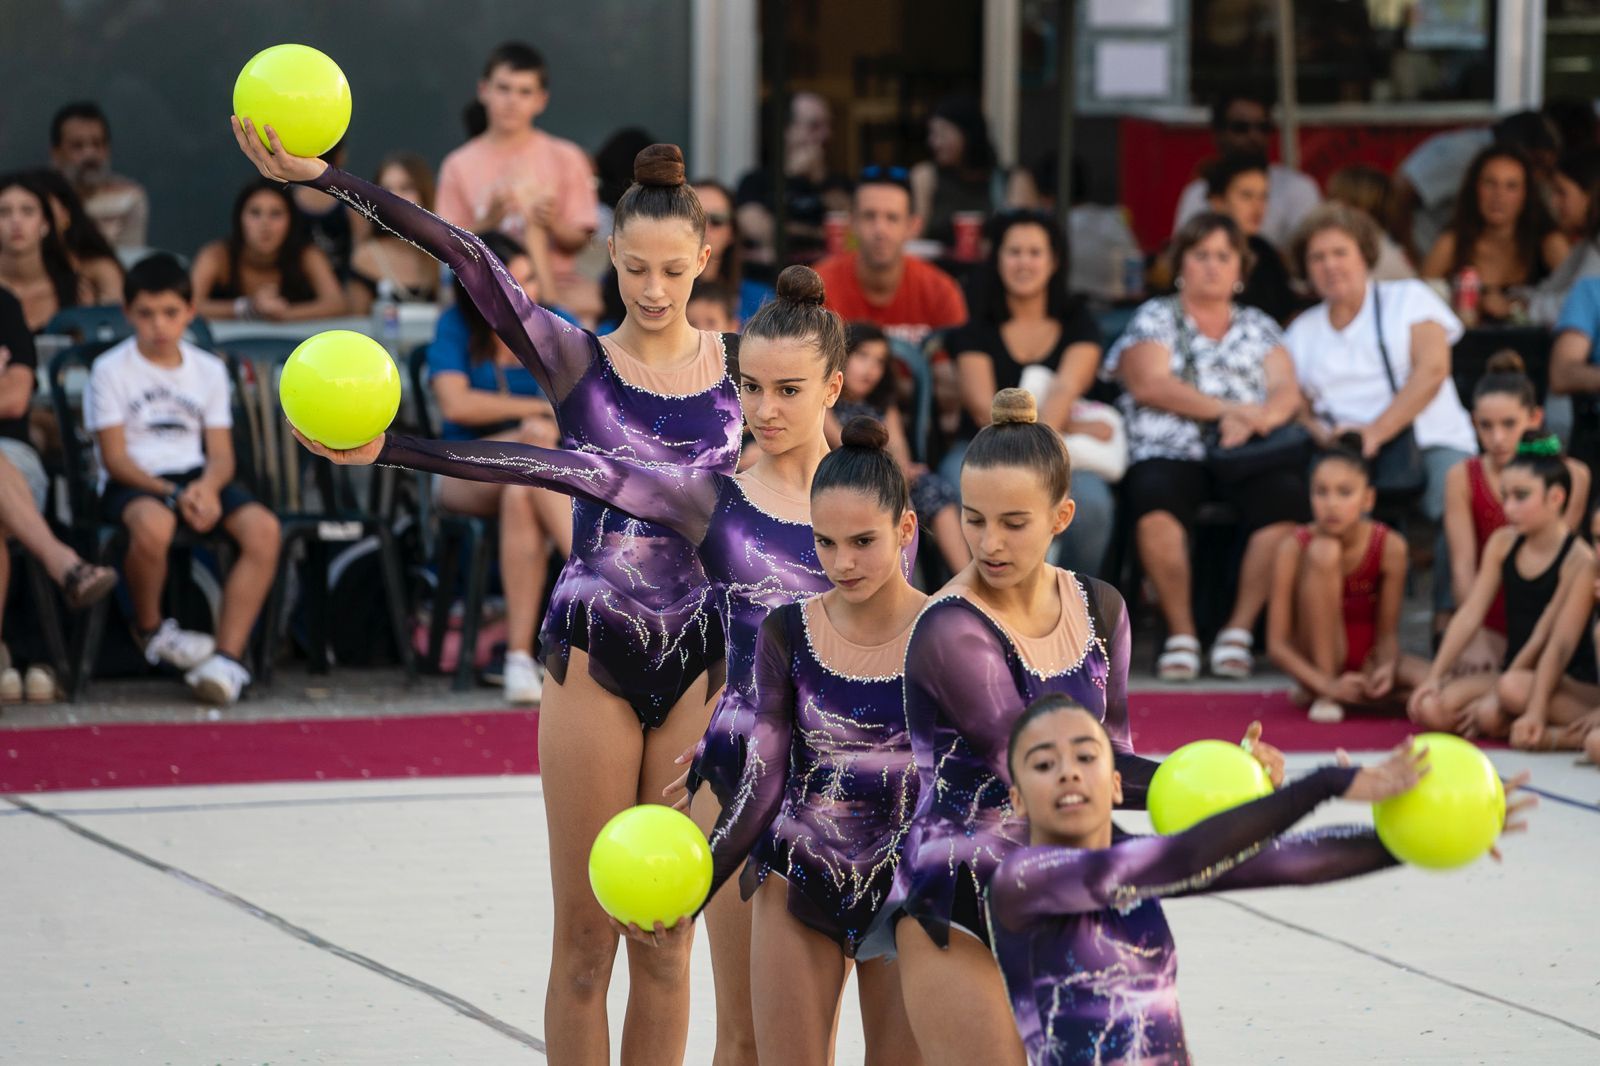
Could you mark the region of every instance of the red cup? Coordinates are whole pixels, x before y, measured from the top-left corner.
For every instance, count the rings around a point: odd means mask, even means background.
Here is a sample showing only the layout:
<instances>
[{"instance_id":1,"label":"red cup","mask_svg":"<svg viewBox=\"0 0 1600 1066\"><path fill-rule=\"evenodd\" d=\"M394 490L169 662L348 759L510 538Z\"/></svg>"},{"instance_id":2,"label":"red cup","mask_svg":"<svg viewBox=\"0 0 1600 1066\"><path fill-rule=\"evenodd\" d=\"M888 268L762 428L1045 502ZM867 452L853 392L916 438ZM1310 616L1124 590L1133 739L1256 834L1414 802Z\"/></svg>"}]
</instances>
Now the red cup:
<instances>
[{"instance_id":1,"label":"red cup","mask_svg":"<svg viewBox=\"0 0 1600 1066\"><path fill-rule=\"evenodd\" d=\"M849 224L849 213L841 211L830 211L824 217L824 232L827 255L835 255L843 253L846 249Z\"/></svg>"},{"instance_id":2,"label":"red cup","mask_svg":"<svg viewBox=\"0 0 1600 1066\"><path fill-rule=\"evenodd\" d=\"M956 212L951 217L954 237L953 241L952 256L957 260L969 262L978 260L981 256L982 227L985 217L982 212Z\"/></svg>"}]
</instances>

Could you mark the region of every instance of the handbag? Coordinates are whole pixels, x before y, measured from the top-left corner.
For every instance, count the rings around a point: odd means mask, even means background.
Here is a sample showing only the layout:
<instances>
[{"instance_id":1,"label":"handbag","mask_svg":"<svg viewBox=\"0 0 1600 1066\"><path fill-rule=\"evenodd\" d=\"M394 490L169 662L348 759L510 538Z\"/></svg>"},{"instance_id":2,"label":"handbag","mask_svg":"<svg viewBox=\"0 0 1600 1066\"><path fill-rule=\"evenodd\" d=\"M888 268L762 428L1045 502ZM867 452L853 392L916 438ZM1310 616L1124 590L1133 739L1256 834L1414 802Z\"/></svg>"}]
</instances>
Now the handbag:
<instances>
[{"instance_id":1,"label":"handbag","mask_svg":"<svg viewBox=\"0 0 1600 1066\"><path fill-rule=\"evenodd\" d=\"M1413 495L1422 491L1427 484L1427 471L1412 428L1408 425L1402 432L1382 446L1371 465L1373 487L1381 494L1388 496ZM1392 394L1397 396L1399 389L1382 330L1380 286L1373 283L1374 318L1380 354Z\"/></svg>"},{"instance_id":2,"label":"handbag","mask_svg":"<svg viewBox=\"0 0 1600 1066\"><path fill-rule=\"evenodd\" d=\"M1222 484L1232 484L1264 473L1287 468L1303 469L1310 459L1312 439L1308 431L1296 421L1291 421L1264 434L1257 434L1238 445L1224 448L1219 442L1219 430L1216 423L1196 421L1205 452L1204 466ZM1197 375L1187 329L1178 299L1172 298L1171 307L1177 329L1184 366L1183 379L1192 387L1198 389Z\"/></svg>"}]
</instances>

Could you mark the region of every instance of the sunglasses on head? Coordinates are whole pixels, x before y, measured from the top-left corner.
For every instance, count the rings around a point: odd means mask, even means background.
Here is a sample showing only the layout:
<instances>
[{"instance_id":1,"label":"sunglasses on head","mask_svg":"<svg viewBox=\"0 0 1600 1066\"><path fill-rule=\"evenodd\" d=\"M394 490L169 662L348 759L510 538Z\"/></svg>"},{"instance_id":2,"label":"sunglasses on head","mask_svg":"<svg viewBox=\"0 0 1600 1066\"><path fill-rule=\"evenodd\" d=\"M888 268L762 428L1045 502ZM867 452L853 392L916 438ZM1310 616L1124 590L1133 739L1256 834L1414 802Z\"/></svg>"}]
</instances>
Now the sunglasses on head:
<instances>
[{"instance_id":1,"label":"sunglasses on head","mask_svg":"<svg viewBox=\"0 0 1600 1066\"><path fill-rule=\"evenodd\" d=\"M1251 133L1270 134L1274 129L1273 123L1269 120L1258 121L1236 120L1228 120L1223 125L1224 129L1233 134L1240 135Z\"/></svg>"},{"instance_id":2,"label":"sunglasses on head","mask_svg":"<svg viewBox=\"0 0 1600 1066\"><path fill-rule=\"evenodd\" d=\"M896 166L869 165L861 170L861 181L866 182L884 181L895 182L905 182L909 180L909 172L906 167Z\"/></svg>"}]
</instances>

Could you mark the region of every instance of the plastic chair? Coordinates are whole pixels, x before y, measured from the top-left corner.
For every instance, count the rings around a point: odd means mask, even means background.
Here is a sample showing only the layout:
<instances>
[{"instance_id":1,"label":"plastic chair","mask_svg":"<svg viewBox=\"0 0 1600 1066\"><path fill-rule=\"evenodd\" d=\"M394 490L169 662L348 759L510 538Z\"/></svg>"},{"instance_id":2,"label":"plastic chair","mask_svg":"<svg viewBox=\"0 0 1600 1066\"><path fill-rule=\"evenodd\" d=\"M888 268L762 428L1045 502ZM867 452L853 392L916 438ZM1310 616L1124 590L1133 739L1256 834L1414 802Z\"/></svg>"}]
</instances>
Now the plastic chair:
<instances>
[{"instance_id":1,"label":"plastic chair","mask_svg":"<svg viewBox=\"0 0 1600 1066\"><path fill-rule=\"evenodd\" d=\"M117 341L132 335L133 331L125 316L121 305L111 304L63 308L56 313L41 332L48 334L70 336L81 343ZM210 350L214 349L212 334L206 321L197 316L185 332L185 338L200 347Z\"/></svg>"}]
</instances>

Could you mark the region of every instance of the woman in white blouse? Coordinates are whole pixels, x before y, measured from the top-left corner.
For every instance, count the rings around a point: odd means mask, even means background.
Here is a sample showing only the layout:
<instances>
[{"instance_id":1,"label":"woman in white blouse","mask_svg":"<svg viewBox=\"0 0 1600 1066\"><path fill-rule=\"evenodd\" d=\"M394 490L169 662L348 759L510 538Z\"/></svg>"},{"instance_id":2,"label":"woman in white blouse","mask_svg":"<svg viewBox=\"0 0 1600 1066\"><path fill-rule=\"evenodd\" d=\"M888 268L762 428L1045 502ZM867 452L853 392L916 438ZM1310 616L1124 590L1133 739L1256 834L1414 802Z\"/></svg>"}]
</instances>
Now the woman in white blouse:
<instances>
[{"instance_id":1,"label":"woman in white blouse","mask_svg":"<svg viewBox=\"0 0 1600 1066\"><path fill-rule=\"evenodd\" d=\"M1326 441L1346 430L1360 433L1368 462L1375 462L1380 492L1388 470L1402 462L1396 450L1410 447L1404 436L1410 429L1426 476L1420 504L1429 518L1438 523L1443 511L1445 478L1450 467L1477 451L1474 431L1451 377L1451 347L1464 331L1461 323L1429 285L1417 280L1371 281L1370 272L1379 255L1379 231L1369 216L1331 202L1316 209L1304 221L1293 244L1293 258L1323 301L1297 318L1287 330L1286 341L1301 386L1312 411L1312 432Z\"/></svg>"}]
</instances>

